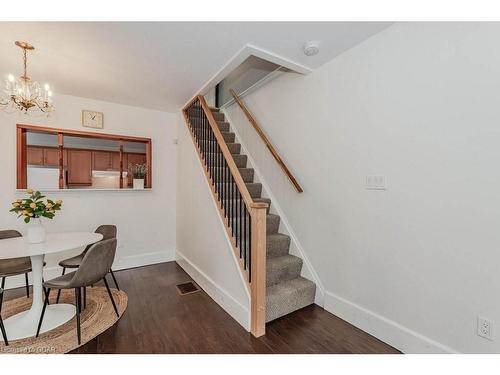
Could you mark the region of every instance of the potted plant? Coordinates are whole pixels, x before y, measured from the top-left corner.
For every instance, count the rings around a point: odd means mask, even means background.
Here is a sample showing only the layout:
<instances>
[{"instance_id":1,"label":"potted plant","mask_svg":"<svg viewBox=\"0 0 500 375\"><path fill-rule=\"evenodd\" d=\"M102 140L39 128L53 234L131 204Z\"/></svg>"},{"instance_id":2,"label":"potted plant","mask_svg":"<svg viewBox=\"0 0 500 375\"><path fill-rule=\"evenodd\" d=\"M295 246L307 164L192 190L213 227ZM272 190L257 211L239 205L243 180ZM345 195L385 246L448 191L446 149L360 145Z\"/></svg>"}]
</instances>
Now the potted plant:
<instances>
[{"instance_id":1,"label":"potted plant","mask_svg":"<svg viewBox=\"0 0 500 375\"><path fill-rule=\"evenodd\" d=\"M131 172L133 177L133 188L136 189L144 189L144 180L147 174L147 165L145 164L135 164L132 168Z\"/></svg>"},{"instance_id":2,"label":"potted plant","mask_svg":"<svg viewBox=\"0 0 500 375\"><path fill-rule=\"evenodd\" d=\"M9 211L18 214L18 218L24 217L24 222L31 225L28 228L28 241L31 243L40 243L45 241L46 234L44 226L42 225L41 218L44 217L49 219L53 219L55 215L55 211L61 210L62 200L58 200L55 202L49 199L45 201L43 200L44 196L38 191L35 192L31 189L27 189L28 197L23 199L18 199L12 203L12 207Z\"/></svg>"}]
</instances>

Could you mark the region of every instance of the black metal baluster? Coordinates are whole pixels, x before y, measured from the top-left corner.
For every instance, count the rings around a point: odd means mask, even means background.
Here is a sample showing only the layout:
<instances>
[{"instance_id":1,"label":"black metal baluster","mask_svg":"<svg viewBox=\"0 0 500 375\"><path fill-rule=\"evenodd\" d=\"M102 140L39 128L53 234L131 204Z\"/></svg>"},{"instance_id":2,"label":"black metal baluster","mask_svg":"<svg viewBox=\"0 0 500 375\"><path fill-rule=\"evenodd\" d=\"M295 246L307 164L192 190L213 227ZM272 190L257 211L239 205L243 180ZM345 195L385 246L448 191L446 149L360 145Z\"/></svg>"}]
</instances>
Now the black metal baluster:
<instances>
[{"instance_id":1,"label":"black metal baluster","mask_svg":"<svg viewBox=\"0 0 500 375\"><path fill-rule=\"evenodd\" d=\"M209 121L207 121L208 137L208 151L209 159L208 157L209 163L208 162L209 170L209 175L213 182L212 167L212 155L213 157L212 150L212 134L211 127Z\"/></svg>"},{"instance_id":2,"label":"black metal baluster","mask_svg":"<svg viewBox=\"0 0 500 375\"><path fill-rule=\"evenodd\" d=\"M211 177L213 181L215 181L214 172L215 151L214 134L213 130L210 124L209 122L210 130L210 136L211 162Z\"/></svg>"},{"instance_id":3,"label":"black metal baluster","mask_svg":"<svg viewBox=\"0 0 500 375\"><path fill-rule=\"evenodd\" d=\"M208 173L213 182L211 167L212 156L211 149L212 145L211 138L211 130L209 122L207 120L207 142L208 168Z\"/></svg>"},{"instance_id":4,"label":"black metal baluster","mask_svg":"<svg viewBox=\"0 0 500 375\"><path fill-rule=\"evenodd\" d=\"M203 115L203 110L200 115L202 116L202 120L203 128L202 126L203 132L202 137L203 151L204 149L203 154L205 166L206 169L207 167L207 140L206 142L207 135L207 131L205 118Z\"/></svg>"},{"instance_id":5,"label":"black metal baluster","mask_svg":"<svg viewBox=\"0 0 500 375\"><path fill-rule=\"evenodd\" d=\"M202 155L203 161L204 163L204 160L205 162L203 137L204 133L204 128L201 114L198 109L198 134L198 144Z\"/></svg>"},{"instance_id":6,"label":"black metal baluster","mask_svg":"<svg viewBox=\"0 0 500 375\"><path fill-rule=\"evenodd\" d=\"M206 116L205 112L203 112L205 125L206 131L205 141L206 145L206 163L208 175L210 176L210 131L208 122Z\"/></svg>"},{"instance_id":7,"label":"black metal baluster","mask_svg":"<svg viewBox=\"0 0 500 375\"><path fill-rule=\"evenodd\" d=\"M243 230L242 226L243 222L242 217L243 212L242 211L242 196L240 192L239 211L238 219L239 221L239 242L240 252L241 254L243 250L242 245L242 238Z\"/></svg>"},{"instance_id":8,"label":"black metal baluster","mask_svg":"<svg viewBox=\"0 0 500 375\"><path fill-rule=\"evenodd\" d=\"M226 202L225 204L226 198L226 191L225 184L226 186L225 164L225 160L223 157L222 162L222 202L222 206L224 213L224 217L226 217Z\"/></svg>"},{"instance_id":9,"label":"black metal baluster","mask_svg":"<svg viewBox=\"0 0 500 375\"><path fill-rule=\"evenodd\" d=\"M215 171L214 167L215 163L215 139L214 132L211 126L210 127L210 136L211 142L210 140L211 146L211 176L213 181L215 181Z\"/></svg>"},{"instance_id":10,"label":"black metal baluster","mask_svg":"<svg viewBox=\"0 0 500 375\"><path fill-rule=\"evenodd\" d=\"M229 190L228 185L229 181L228 172L228 166L227 161L228 160L224 159L224 166L225 182L224 186L225 192L224 207L225 205L225 217L228 218L228 208Z\"/></svg>"},{"instance_id":11,"label":"black metal baluster","mask_svg":"<svg viewBox=\"0 0 500 375\"><path fill-rule=\"evenodd\" d=\"M222 195L221 190L220 179L221 181L220 174L220 162L221 162L220 158L221 154L221 150L219 145L220 144L216 143L216 148L217 152L216 157L216 167L215 171L216 179L218 182L218 202L217 202L219 207L220 207Z\"/></svg>"},{"instance_id":12,"label":"black metal baluster","mask_svg":"<svg viewBox=\"0 0 500 375\"><path fill-rule=\"evenodd\" d=\"M246 250L247 240L246 236L247 232L246 224L247 222L246 218L247 212L246 205L244 202L243 207L243 219L242 217L243 223L243 232L242 237L243 247L242 245L243 252L243 256L246 260L247 248Z\"/></svg>"},{"instance_id":13,"label":"black metal baluster","mask_svg":"<svg viewBox=\"0 0 500 375\"><path fill-rule=\"evenodd\" d=\"M235 180L233 175L233 185L234 189L233 196L233 214L232 212L233 218L234 236L236 241L237 234L236 232L237 226L236 210L237 208L237 194L238 188Z\"/></svg>"},{"instance_id":14,"label":"black metal baluster","mask_svg":"<svg viewBox=\"0 0 500 375\"><path fill-rule=\"evenodd\" d=\"M231 172L231 181L230 188L231 186L230 199L230 203L231 201L230 208L231 227L231 231L233 237L234 235L234 213L233 215L234 209L234 200L233 202L234 196L234 177Z\"/></svg>"},{"instance_id":15,"label":"black metal baluster","mask_svg":"<svg viewBox=\"0 0 500 375\"><path fill-rule=\"evenodd\" d=\"M238 199L239 197L238 206L238 246L240 249L240 259L243 255L243 249L241 246L241 232L242 234L241 226L242 222L241 217L241 201L243 197L242 198L241 193L242 192L238 191Z\"/></svg>"},{"instance_id":16,"label":"black metal baluster","mask_svg":"<svg viewBox=\"0 0 500 375\"><path fill-rule=\"evenodd\" d=\"M248 272L249 278L249 282L251 282L251 275L252 265L251 261L252 243L252 222L251 215L249 215L249 226L248 248L248 267L249 271Z\"/></svg>"}]
</instances>

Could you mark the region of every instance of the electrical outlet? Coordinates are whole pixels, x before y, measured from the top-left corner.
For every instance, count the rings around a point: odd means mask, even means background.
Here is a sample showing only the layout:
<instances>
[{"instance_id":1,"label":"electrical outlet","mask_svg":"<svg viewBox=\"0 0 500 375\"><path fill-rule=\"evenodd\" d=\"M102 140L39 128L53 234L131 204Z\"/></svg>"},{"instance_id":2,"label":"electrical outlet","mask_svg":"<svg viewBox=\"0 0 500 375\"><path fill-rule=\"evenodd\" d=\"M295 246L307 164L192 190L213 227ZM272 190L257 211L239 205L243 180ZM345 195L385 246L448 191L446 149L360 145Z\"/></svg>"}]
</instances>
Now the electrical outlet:
<instances>
[{"instance_id":1,"label":"electrical outlet","mask_svg":"<svg viewBox=\"0 0 500 375\"><path fill-rule=\"evenodd\" d=\"M477 335L481 337L485 338L489 340L493 340L493 322L485 318L479 317L477 319Z\"/></svg>"},{"instance_id":2,"label":"electrical outlet","mask_svg":"<svg viewBox=\"0 0 500 375\"><path fill-rule=\"evenodd\" d=\"M366 177L365 188L368 190L386 190L386 177L383 175L367 175Z\"/></svg>"}]
</instances>

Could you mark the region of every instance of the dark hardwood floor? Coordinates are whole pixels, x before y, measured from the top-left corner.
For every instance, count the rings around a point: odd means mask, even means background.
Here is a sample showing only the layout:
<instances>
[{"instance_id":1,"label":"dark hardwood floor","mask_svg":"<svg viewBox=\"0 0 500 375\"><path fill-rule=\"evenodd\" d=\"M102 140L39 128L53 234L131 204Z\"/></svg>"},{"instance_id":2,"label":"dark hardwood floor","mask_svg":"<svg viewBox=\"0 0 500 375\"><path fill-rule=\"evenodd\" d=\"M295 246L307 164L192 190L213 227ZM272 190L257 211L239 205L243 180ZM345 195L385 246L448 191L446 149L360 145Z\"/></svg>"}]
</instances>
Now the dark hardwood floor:
<instances>
[{"instance_id":1,"label":"dark hardwood floor","mask_svg":"<svg viewBox=\"0 0 500 375\"><path fill-rule=\"evenodd\" d=\"M248 333L202 290L192 294L180 296L175 285L192 280L175 262L161 264L115 272L121 288L129 295L128 307L119 323L72 353L80 353L237 353L400 353L395 349L315 305L307 307L268 324L265 336L257 339ZM6 292L6 300L23 294L24 288Z\"/></svg>"}]
</instances>

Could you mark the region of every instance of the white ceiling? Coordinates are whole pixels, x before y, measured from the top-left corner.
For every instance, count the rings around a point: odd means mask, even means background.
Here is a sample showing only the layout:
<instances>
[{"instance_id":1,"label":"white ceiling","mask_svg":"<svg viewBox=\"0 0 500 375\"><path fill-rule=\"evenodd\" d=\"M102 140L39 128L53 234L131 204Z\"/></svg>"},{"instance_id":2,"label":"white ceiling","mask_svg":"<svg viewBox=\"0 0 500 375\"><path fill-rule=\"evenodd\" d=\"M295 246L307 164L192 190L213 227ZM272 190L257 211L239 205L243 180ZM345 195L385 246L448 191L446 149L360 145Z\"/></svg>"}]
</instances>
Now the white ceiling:
<instances>
[{"instance_id":1,"label":"white ceiling","mask_svg":"<svg viewBox=\"0 0 500 375\"><path fill-rule=\"evenodd\" d=\"M246 23L190 22L146 22L60 23L26 22L20 23L0 22L0 78L11 72L18 76L21 72L21 52L13 43L16 39L31 42L36 48L29 56L29 75L40 83L49 82L56 93L66 94L174 112L196 93L243 47L248 43L276 54L295 63L314 69L391 24L386 22L331 22L327 23L295 22ZM321 53L312 57L305 56L302 51L304 43L311 40L321 41Z\"/></svg>"}]
</instances>

